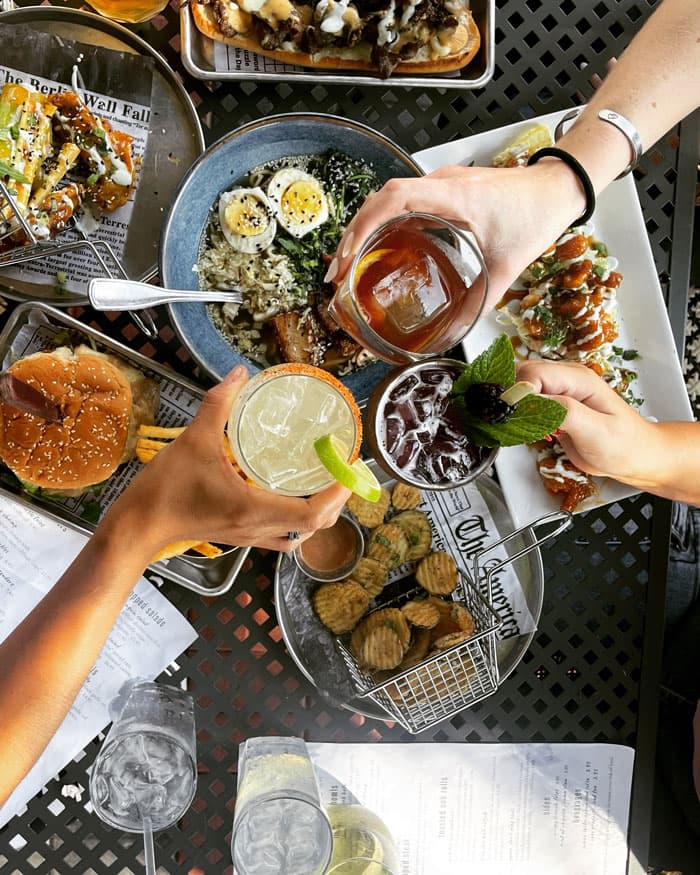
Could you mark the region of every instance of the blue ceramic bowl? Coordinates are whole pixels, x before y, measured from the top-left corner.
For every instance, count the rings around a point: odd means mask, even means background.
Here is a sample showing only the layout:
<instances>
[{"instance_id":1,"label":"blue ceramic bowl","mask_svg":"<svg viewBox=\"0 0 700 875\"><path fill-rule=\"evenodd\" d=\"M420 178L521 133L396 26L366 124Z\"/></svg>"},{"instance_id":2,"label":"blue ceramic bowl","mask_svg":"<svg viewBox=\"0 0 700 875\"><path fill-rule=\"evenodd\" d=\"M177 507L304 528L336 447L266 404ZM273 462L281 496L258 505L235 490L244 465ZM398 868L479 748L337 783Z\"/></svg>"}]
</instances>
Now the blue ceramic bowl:
<instances>
[{"instance_id":1,"label":"blue ceramic bowl","mask_svg":"<svg viewBox=\"0 0 700 875\"><path fill-rule=\"evenodd\" d=\"M209 218L209 211L221 192L229 188L254 166L279 158L305 154L320 154L332 148L369 163L382 183L394 177L423 176L421 169L406 152L381 134L362 124L331 115L308 113L297 113L273 116L247 124L224 136L205 151L184 176L168 214L161 235L159 265L162 283L165 288L188 289L197 288L197 274L193 272L203 234ZM261 367L234 351L210 320L205 304L169 304L170 318L183 344L202 368L218 381L236 364L244 363L252 375ZM390 366L377 362L342 379L358 400L364 400Z\"/></svg>"}]
</instances>

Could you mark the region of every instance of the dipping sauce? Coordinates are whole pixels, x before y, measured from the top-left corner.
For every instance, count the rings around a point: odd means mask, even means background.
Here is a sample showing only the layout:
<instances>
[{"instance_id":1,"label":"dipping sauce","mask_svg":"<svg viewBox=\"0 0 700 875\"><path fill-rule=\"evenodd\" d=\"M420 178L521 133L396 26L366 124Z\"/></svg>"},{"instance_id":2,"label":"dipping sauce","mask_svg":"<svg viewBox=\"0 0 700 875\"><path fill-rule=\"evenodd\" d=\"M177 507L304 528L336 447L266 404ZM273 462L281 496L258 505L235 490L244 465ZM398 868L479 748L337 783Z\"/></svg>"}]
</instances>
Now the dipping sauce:
<instances>
[{"instance_id":1,"label":"dipping sauce","mask_svg":"<svg viewBox=\"0 0 700 875\"><path fill-rule=\"evenodd\" d=\"M326 581L338 580L349 575L356 566L362 556L364 548L364 540L361 529L355 522L342 514L332 527L319 530L295 550L293 555L300 569L312 579Z\"/></svg>"},{"instance_id":2,"label":"dipping sauce","mask_svg":"<svg viewBox=\"0 0 700 875\"><path fill-rule=\"evenodd\" d=\"M394 372L377 387L367 408L366 431L372 454L387 472L405 482L420 488L442 490L464 485L479 476L493 461L496 451L476 444L467 436L458 411L453 404L451 390L464 365L452 359L431 359Z\"/></svg>"}]
</instances>

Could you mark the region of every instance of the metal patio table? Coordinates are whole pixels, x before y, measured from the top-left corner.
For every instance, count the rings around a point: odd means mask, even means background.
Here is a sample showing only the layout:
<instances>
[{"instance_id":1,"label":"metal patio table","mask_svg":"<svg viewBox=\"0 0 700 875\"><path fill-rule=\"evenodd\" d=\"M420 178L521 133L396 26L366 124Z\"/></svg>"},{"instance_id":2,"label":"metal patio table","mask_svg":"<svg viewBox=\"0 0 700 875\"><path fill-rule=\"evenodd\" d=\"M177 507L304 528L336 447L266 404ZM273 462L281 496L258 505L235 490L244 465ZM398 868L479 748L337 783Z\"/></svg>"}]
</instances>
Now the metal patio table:
<instances>
[{"instance_id":1,"label":"metal patio table","mask_svg":"<svg viewBox=\"0 0 700 875\"><path fill-rule=\"evenodd\" d=\"M616 742L636 747L630 830L630 874L647 871L670 509L670 503L643 495L576 517L573 528L544 547L545 597L539 629L521 664L492 697L415 738L394 726L326 706L296 668L283 645L272 602L275 555L253 550L231 593L212 600L167 583L163 591L200 632L196 643L179 659L174 683L187 679L197 703L199 783L195 802L178 826L156 836L158 872L185 873L196 866L208 873L230 872L230 835L235 796L237 745L246 737L263 734L295 734L310 740L342 742ZM580 103L591 92L590 75L604 73L606 61L620 54L656 3L645 0L497 0L496 69L493 80L483 90L407 89L390 84L374 87L246 83L225 85L187 78L179 61L178 0L173 0L163 15L137 29L182 75L210 142L248 120L283 111L324 111L370 124L411 151ZM75 800L60 797L63 784L88 784L87 770L100 747L97 739L0 833L0 873L119 873L143 870L141 837L112 831ZM647 153L635 175L656 262L681 352L689 276L698 121L697 114ZM157 314L160 338L147 343L126 314L96 314L85 309L71 312L153 358L206 383L186 355L161 309Z\"/></svg>"}]
</instances>

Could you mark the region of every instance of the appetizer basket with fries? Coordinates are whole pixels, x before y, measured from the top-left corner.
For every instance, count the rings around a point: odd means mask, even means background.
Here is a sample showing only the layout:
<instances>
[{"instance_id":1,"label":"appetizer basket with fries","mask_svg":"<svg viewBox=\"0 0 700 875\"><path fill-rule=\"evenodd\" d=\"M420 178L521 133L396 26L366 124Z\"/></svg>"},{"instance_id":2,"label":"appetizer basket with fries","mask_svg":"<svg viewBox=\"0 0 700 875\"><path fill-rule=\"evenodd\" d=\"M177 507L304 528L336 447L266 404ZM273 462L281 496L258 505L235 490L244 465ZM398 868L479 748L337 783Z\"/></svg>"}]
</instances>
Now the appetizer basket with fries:
<instances>
[{"instance_id":1,"label":"appetizer basket with fries","mask_svg":"<svg viewBox=\"0 0 700 875\"><path fill-rule=\"evenodd\" d=\"M570 525L571 513L554 512L493 542L473 555L470 572L460 571L457 587L449 604L461 605L473 617L473 630L469 635L457 633L442 639L443 649L433 651L415 665L389 677L372 675L362 668L352 651L341 638L337 639L338 647L351 676L359 698L369 698L408 731L417 734L471 706L495 692L500 683L497 633L503 621L492 606L492 581L502 569L527 555ZM383 607L400 607L415 597L418 587L395 597ZM494 559L499 548L507 550L506 558ZM519 547L527 530L530 534L529 543ZM546 531L541 535L537 533L543 526Z\"/></svg>"}]
</instances>

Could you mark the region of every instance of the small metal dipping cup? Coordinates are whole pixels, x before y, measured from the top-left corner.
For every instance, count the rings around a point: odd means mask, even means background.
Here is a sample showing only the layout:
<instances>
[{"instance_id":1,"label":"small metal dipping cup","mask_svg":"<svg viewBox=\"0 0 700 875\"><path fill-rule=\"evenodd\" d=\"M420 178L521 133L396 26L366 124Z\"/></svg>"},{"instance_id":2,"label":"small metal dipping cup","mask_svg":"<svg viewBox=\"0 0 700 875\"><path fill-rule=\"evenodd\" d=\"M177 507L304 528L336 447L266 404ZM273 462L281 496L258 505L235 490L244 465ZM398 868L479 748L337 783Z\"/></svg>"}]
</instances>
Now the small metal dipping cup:
<instances>
[{"instance_id":1,"label":"small metal dipping cup","mask_svg":"<svg viewBox=\"0 0 700 875\"><path fill-rule=\"evenodd\" d=\"M364 550L364 537L361 527L349 513L343 512L332 527L320 530L294 550L292 555L299 569L312 580L323 582L331 582L340 580L350 576L362 557ZM342 531L342 537L347 538L348 545L347 558L340 563L328 568L315 567L311 561L309 544L316 539L318 548L322 549L322 541L330 539ZM305 558L304 554L305 547L307 554Z\"/></svg>"}]
</instances>

